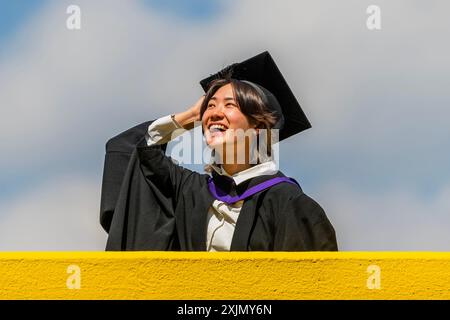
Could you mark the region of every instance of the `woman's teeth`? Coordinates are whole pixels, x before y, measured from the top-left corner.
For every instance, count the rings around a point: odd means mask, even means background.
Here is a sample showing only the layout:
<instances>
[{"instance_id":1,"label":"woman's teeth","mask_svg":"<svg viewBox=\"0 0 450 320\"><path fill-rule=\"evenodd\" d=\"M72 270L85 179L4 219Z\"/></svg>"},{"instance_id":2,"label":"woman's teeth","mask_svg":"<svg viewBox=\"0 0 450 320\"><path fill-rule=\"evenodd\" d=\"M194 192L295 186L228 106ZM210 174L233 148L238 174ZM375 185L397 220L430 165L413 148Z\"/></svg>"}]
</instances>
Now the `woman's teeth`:
<instances>
[{"instance_id":1,"label":"woman's teeth","mask_svg":"<svg viewBox=\"0 0 450 320\"><path fill-rule=\"evenodd\" d=\"M226 130L225 126L221 125L218 125L214 124L216 125L211 125L209 128L209 129L211 133L222 132Z\"/></svg>"}]
</instances>

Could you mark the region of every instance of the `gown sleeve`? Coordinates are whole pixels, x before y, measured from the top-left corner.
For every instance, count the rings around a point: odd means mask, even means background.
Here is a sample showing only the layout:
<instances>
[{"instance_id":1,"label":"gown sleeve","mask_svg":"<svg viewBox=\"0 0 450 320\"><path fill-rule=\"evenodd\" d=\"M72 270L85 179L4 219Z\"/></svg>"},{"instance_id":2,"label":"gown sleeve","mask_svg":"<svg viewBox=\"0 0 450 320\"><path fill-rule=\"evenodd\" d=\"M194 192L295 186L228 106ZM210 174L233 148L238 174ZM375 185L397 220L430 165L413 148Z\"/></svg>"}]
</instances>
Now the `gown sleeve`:
<instances>
[{"instance_id":1,"label":"gown sleeve","mask_svg":"<svg viewBox=\"0 0 450 320\"><path fill-rule=\"evenodd\" d=\"M183 189L184 184L191 177L200 174L184 168L175 163L173 159L165 155L165 147L167 142L186 132L176 120L170 116L165 116L153 122L149 127L145 137L146 145L140 145L137 149L139 161L145 178L153 184L162 192L164 196L173 200L174 207L177 202L178 196Z\"/></svg>"},{"instance_id":2,"label":"gown sleeve","mask_svg":"<svg viewBox=\"0 0 450 320\"><path fill-rule=\"evenodd\" d=\"M122 184L131 160L133 152L136 146L145 142L144 138L149 126L153 121L148 121L131 128L108 140L105 147L106 151L105 155L101 194L100 211L100 222L105 231L109 232L110 227Z\"/></svg>"},{"instance_id":3,"label":"gown sleeve","mask_svg":"<svg viewBox=\"0 0 450 320\"><path fill-rule=\"evenodd\" d=\"M190 182L194 176L200 176L200 174L185 168L175 163L175 161L170 157L165 155L165 152L161 145L155 144L157 145L143 146L139 146L137 149L138 156L142 172L146 180L155 185L162 194L165 197L172 200L174 208L175 207L180 194L185 190L191 190L193 187L192 183Z\"/></svg>"},{"instance_id":4,"label":"gown sleeve","mask_svg":"<svg viewBox=\"0 0 450 320\"><path fill-rule=\"evenodd\" d=\"M338 248L334 229L320 205L308 196L302 193L291 198L277 216L275 224L274 251L337 251Z\"/></svg>"},{"instance_id":5,"label":"gown sleeve","mask_svg":"<svg viewBox=\"0 0 450 320\"><path fill-rule=\"evenodd\" d=\"M137 146L146 145L145 136L151 121L141 124L126 131L111 139L107 142L102 185L100 212L100 223L108 234L106 250L110 251L133 250L177 250L177 241L175 233L175 220L171 200L163 196L158 188L144 178L139 164L137 152ZM165 150L165 145L159 145L160 150Z\"/></svg>"}]
</instances>

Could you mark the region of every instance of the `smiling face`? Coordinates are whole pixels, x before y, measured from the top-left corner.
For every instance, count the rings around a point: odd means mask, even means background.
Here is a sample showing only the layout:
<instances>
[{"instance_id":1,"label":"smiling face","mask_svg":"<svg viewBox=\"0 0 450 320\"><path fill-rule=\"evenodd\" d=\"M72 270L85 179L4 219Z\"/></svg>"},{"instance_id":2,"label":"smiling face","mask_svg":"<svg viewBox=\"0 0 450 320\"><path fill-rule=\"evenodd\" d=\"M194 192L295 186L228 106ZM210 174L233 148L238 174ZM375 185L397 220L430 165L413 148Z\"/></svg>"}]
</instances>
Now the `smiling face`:
<instances>
[{"instance_id":1,"label":"smiling face","mask_svg":"<svg viewBox=\"0 0 450 320\"><path fill-rule=\"evenodd\" d=\"M232 85L229 83L218 89L208 102L202 117L203 130L205 135L207 144L211 147L216 147L225 143L234 143L234 133L238 128L245 131L256 126L251 125L247 117L242 113L234 96Z\"/></svg>"}]
</instances>

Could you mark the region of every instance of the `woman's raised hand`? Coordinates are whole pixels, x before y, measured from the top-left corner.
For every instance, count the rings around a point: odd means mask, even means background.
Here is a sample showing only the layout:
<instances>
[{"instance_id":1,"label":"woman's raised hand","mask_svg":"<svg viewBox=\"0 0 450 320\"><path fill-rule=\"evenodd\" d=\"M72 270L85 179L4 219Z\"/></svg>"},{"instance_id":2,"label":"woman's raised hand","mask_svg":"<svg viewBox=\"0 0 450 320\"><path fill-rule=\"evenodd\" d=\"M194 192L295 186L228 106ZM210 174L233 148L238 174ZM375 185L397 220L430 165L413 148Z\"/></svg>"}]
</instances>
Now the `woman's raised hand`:
<instances>
[{"instance_id":1,"label":"woman's raised hand","mask_svg":"<svg viewBox=\"0 0 450 320\"><path fill-rule=\"evenodd\" d=\"M194 105L190 108L192 115L192 116L194 119L194 121L201 121L200 114L201 107L205 98L205 95L202 95Z\"/></svg>"},{"instance_id":2,"label":"woman's raised hand","mask_svg":"<svg viewBox=\"0 0 450 320\"><path fill-rule=\"evenodd\" d=\"M192 129L194 126L194 122L196 121L200 121L200 114L201 106L204 100L205 96L203 95L196 103L187 110L186 111L175 114L175 120L184 128L188 130Z\"/></svg>"}]
</instances>

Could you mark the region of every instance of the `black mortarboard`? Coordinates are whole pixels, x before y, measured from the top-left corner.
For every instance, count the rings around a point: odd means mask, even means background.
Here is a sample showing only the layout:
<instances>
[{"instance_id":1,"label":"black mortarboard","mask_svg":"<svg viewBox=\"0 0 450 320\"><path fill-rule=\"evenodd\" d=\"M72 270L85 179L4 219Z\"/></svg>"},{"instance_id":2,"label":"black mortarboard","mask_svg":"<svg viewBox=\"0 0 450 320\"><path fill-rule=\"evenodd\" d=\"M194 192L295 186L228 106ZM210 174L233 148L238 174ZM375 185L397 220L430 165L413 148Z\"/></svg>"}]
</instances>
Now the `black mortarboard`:
<instances>
[{"instance_id":1,"label":"black mortarboard","mask_svg":"<svg viewBox=\"0 0 450 320\"><path fill-rule=\"evenodd\" d=\"M200 81L200 83L205 92L208 90L209 86L213 80L217 79L230 77L239 80L245 80L257 85L264 93L268 100L268 104L271 109L277 113L281 111L283 116L274 128L280 128L279 137L280 141L298 133L311 127L310 123L303 111L301 107L268 51L266 51L240 63L235 63L212 75Z\"/></svg>"}]
</instances>

